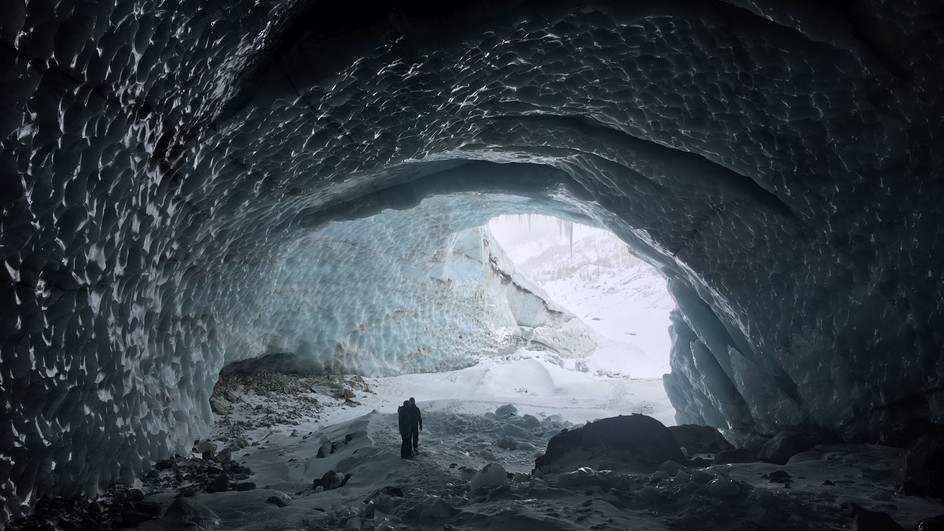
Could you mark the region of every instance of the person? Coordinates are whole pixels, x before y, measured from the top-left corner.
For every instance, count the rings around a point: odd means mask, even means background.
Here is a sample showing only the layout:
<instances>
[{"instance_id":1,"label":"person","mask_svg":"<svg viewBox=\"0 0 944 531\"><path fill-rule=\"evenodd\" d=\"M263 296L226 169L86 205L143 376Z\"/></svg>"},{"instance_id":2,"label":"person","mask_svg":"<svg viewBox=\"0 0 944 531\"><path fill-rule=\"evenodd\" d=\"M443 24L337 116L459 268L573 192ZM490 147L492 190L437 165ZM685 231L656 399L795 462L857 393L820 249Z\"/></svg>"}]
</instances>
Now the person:
<instances>
[{"instance_id":1,"label":"person","mask_svg":"<svg viewBox=\"0 0 944 531\"><path fill-rule=\"evenodd\" d=\"M418 452L418 434L422 429L423 425L421 412L415 402L415 398L411 397L408 402L410 406L410 418L411 426L412 444L411 449L414 454Z\"/></svg>"},{"instance_id":2,"label":"person","mask_svg":"<svg viewBox=\"0 0 944 531\"><path fill-rule=\"evenodd\" d=\"M413 456L412 443L412 427L410 402L405 400L402 406L398 407L398 426L401 437L401 458L409 458Z\"/></svg>"}]
</instances>

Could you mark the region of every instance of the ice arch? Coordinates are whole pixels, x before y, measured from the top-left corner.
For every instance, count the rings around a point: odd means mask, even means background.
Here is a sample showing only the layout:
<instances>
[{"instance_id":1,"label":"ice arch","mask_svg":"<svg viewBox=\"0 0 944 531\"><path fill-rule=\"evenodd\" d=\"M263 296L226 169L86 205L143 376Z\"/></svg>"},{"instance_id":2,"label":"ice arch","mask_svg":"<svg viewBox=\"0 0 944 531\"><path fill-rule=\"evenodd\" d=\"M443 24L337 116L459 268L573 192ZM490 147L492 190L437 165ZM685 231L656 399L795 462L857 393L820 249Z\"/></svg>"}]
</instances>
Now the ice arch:
<instances>
[{"instance_id":1,"label":"ice arch","mask_svg":"<svg viewBox=\"0 0 944 531\"><path fill-rule=\"evenodd\" d=\"M120 0L111 5L49 0L13 0L0 15L0 67L4 106L0 118L0 326L2 413L0 420L0 494L9 513L38 493L71 491L132 475L203 429L210 420L206 397L224 359L233 306L251 307L255 288L286 246L328 221L365 218L386 208L408 209L427 197L462 192L501 192L595 220L629 242L665 273L680 310L667 387L683 421L709 422L735 431L770 431L780 424L811 422L854 436L871 436L901 416L941 416L942 218L942 45L939 8L904 1L788 6L768 0L621 2L465 2L449 7L410 1L370 12L353 3L266 0L258 2Z\"/></svg>"}]
</instances>

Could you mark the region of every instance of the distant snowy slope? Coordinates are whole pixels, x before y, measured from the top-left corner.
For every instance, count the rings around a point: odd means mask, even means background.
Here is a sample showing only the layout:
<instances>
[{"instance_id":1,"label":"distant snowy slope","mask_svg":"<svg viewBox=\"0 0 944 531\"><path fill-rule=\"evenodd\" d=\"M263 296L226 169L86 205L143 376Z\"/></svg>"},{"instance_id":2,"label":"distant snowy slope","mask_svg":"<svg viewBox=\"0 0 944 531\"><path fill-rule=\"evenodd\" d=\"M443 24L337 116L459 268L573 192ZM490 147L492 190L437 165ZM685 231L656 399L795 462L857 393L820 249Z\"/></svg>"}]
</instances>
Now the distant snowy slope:
<instances>
[{"instance_id":1,"label":"distant snowy slope","mask_svg":"<svg viewBox=\"0 0 944 531\"><path fill-rule=\"evenodd\" d=\"M607 231L580 225L568 225L554 218L509 216L490 221L489 228L519 272L539 286L556 302L584 321L597 335L598 350L588 362L591 369L625 373L637 377L656 377L669 371L668 358L671 342L668 334L669 312L676 306L666 290L665 279L652 267L630 254L626 244Z\"/></svg>"}]
</instances>

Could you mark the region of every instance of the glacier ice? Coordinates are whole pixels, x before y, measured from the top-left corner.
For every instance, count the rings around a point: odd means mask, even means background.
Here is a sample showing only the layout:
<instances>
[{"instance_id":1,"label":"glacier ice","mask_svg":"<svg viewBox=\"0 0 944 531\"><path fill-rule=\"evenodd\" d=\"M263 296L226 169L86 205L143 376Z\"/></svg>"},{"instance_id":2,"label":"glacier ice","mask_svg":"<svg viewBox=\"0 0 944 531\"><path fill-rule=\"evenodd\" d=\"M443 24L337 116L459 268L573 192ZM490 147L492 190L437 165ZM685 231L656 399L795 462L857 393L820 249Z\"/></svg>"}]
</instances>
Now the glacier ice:
<instances>
[{"instance_id":1,"label":"glacier ice","mask_svg":"<svg viewBox=\"0 0 944 531\"><path fill-rule=\"evenodd\" d=\"M797 5L767 0L559 3L394 4L368 12L349 5L263 0L254 3L128 0L105 3L11 0L0 13L0 327L0 493L7 516L41 493L90 491L113 480L130 478L200 434L211 419L207 398L223 363L282 349L304 352L308 361L330 366L338 360L320 350L343 336L342 357L356 367L383 372L436 364L408 362L409 329L389 324L361 331L347 325L403 308L443 326L464 326L469 292L412 288L408 280L428 263L375 272L389 284L374 299L356 300L359 286L328 285L323 279L369 282L371 269L342 271L346 232L362 227L354 243L376 260L430 258L442 249L440 280L481 287L485 269L462 254L473 247L472 222L459 222L418 248L401 245L407 226L369 228L369 218L387 211L420 215L424 200L455 196L457 217L533 212L606 226L666 275L680 308L666 385L682 418L743 432L803 421L838 431L848 437L871 437L901 417L941 418L942 284L942 136L944 51L932 9L909 2ZM496 323L533 324L541 306L522 293L515 303L469 326L468 349L490 348L483 334ZM427 347L449 365L453 354L439 347L453 331L437 330Z\"/></svg>"}]
</instances>

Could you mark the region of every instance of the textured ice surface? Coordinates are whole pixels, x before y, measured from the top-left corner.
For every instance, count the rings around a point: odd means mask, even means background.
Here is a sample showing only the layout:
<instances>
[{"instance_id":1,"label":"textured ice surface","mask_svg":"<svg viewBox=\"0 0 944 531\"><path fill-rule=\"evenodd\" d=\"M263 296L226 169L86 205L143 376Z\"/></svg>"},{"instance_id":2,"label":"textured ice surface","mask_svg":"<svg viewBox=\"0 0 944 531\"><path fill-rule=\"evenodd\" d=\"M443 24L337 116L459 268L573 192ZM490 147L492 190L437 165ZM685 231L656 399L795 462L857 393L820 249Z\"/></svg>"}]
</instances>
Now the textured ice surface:
<instances>
[{"instance_id":1,"label":"textured ice surface","mask_svg":"<svg viewBox=\"0 0 944 531\"><path fill-rule=\"evenodd\" d=\"M587 355L595 346L585 327L568 312L548 301L544 292L517 275L500 248L480 225L488 209L478 204L479 213L472 213L472 197L437 196L408 211L389 210L365 219L331 223L285 246L282 254L269 265L269 271L252 286L252 293L242 296L218 330L227 364L266 354L290 354L299 369L350 372L373 376L455 369L472 364L477 357L511 352L522 346L546 349L564 356ZM508 206L520 202L509 198Z\"/></svg>"},{"instance_id":2,"label":"textured ice surface","mask_svg":"<svg viewBox=\"0 0 944 531\"><path fill-rule=\"evenodd\" d=\"M297 345L323 337L290 324L287 307L264 306L274 276L307 280L273 268L304 256L330 270L304 247L328 221L364 219L387 208L408 209L425 197L470 192L466 213L538 212L597 221L631 244L666 275L681 310L668 388L682 417L732 429L759 430L800 419L853 434L869 434L901 416L941 417L942 227L942 46L938 7L907 2L798 5L766 0L621 2L393 5L374 13L349 3L119 0L113 3L10 0L0 12L0 386L0 493L9 512L43 492L68 492L131 476L201 432L210 419L207 398L218 371L237 345ZM380 316L379 299L354 302L358 288L323 288L364 316ZM353 343L375 349L385 332L373 330ZM487 201L495 191L522 197L517 205ZM323 328L345 331L339 320Z\"/></svg>"}]
</instances>

